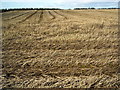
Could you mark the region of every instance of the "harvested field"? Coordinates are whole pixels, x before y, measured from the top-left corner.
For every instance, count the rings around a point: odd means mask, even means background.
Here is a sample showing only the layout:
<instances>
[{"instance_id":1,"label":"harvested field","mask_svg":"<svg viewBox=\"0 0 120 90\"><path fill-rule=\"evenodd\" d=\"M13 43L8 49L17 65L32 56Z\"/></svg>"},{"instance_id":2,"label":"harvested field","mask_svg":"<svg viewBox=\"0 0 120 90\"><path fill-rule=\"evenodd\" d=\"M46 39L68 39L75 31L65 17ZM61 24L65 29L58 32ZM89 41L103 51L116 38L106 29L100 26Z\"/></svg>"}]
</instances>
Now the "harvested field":
<instances>
[{"instance_id":1,"label":"harvested field","mask_svg":"<svg viewBox=\"0 0 120 90\"><path fill-rule=\"evenodd\" d=\"M118 77L118 69L119 65L118 61L119 57L118 53L119 45L118 40L119 42L118 33L118 10L111 10L37 10L15 11L11 11L2 13L3 17L2 21L3 25L2 28L3 46L2 50L3 58L2 56L3 66L3 74L1 78L3 79L3 87L6 88L49 88L53 87L62 88L116 88L120 87L119 82L120 84L120 80Z\"/></svg>"}]
</instances>

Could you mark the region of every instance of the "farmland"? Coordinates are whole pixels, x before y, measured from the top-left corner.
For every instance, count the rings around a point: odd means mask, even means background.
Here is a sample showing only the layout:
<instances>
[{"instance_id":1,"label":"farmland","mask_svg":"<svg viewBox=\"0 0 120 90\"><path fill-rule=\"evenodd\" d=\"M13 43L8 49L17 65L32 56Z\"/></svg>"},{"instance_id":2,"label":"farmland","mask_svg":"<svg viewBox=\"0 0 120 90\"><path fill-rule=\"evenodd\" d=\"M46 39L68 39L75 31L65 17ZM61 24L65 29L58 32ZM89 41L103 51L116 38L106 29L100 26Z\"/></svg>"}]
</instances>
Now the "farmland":
<instances>
[{"instance_id":1,"label":"farmland","mask_svg":"<svg viewBox=\"0 0 120 90\"><path fill-rule=\"evenodd\" d=\"M48 88L52 87L65 88L101 88L99 87L106 88L119 88L118 67L119 67L118 60L118 49L119 44L118 31L118 10L104 10L99 10L30 10L18 11L20 10L6 12L2 13L2 39L3 37L2 46L2 52L3 56L2 59L3 67L2 65L3 70L3 74L1 78L3 79L3 87L26 88Z\"/></svg>"}]
</instances>

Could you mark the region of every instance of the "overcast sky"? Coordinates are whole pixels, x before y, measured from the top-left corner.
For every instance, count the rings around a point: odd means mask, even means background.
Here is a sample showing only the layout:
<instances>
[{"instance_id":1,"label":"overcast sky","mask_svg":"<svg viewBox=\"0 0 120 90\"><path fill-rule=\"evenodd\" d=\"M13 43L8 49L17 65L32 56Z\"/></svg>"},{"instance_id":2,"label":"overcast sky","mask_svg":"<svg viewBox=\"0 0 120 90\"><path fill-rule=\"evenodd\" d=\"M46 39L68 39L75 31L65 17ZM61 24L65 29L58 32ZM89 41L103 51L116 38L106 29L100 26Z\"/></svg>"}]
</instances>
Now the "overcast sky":
<instances>
[{"instance_id":1,"label":"overcast sky","mask_svg":"<svg viewBox=\"0 0 120 90\"><path fill-rule=\"evenodd\" d=\"M118 1L120 0L1 0L2 4L2 8L63 8L67 9L70 8L85 7L90 7L103 8L118 7Z\"/></svg>"}]
</instances>

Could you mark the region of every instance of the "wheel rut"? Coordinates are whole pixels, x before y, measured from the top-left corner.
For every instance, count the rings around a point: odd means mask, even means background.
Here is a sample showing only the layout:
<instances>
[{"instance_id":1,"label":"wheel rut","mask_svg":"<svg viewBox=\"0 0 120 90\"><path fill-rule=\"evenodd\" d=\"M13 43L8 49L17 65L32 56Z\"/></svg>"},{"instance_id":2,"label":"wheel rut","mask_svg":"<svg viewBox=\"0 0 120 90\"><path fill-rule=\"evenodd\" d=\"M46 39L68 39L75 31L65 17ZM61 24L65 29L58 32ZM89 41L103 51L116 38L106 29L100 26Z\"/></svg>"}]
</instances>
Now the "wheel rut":
<instances>
[{"instance_id":1,"label":"wheel rut","mask_svg":"<svg viewBox=\"0 0 120 90\"><path fill-rule=\"evenodd\" d=\"M22 23L26 21L26 20L30 18L38 12L39 11L35 11L35 12L31 14L22 20L17 23Z\"/></svg>"},{"instance_id":2,"label":"wheel rut","mask_svg":"<svg viewBox=\"0 0 120 90\"><path fill-rule=\"evenodd\" d=\"M38 23L40 23L43 19L44 13L42 9L40 16Z\"/></svg>"},{"instance_id":3,"label":"wheel rut","mask_svg":"<svg viewBox=\"0 0 120 90\"><path fill-rule=\"evenodd\" d=\"M48 12L53 18L51 19L56 19L55 15L53 15L49 10Z\"/></svg>"},{"instance_id":4,"label":"wheel rut","mask_svg":"<svg viewBox=\"0 0 120 90\"><path fill-rule=\"evenodd\" d=\"M23 16L29 12L24 13L19 15L17 15L11 18L5 19L4 21L12 20L20 17Z\"/></svg>"},{"instance_id":5,"label":"wheel rut","mask_svg":"<svg viewBox=\"0 0 120 90\"><path fill-rule=\"evenodd\" d=\"M56 11L54 11L55 13L63 17L65 18L63 19L69 19L67 17L62 14L61 14Z\"/></svg>"}]
</instances>

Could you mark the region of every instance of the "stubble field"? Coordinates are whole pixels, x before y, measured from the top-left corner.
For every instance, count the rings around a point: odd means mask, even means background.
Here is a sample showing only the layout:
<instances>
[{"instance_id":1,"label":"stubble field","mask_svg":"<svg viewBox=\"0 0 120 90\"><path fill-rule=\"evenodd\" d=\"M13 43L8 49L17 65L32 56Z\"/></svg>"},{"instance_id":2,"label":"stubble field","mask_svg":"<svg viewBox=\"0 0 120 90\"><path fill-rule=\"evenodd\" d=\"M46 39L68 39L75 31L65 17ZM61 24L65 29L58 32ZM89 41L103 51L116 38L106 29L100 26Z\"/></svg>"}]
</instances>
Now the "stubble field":
<instances>
[{"instance_id":1,"label":"stubble field","mask_svg":"<svg viewBox=\"0 0 120 90\"><path fill-rule=\"evenodd\" d=\"M28 10L24 11L14 11L6 12L2 13L2 34L3 42L2 49L3 55L2 59L3 63L3 74L1 78L3 79L3 87L26 88L48 88L52 87L65 88L97 88L101 87L106 88L117 88L119 87L118 68L119 67L118 60L118 49L119 44L118 33L118 10Z\"/></svg>"}]
</instances>

